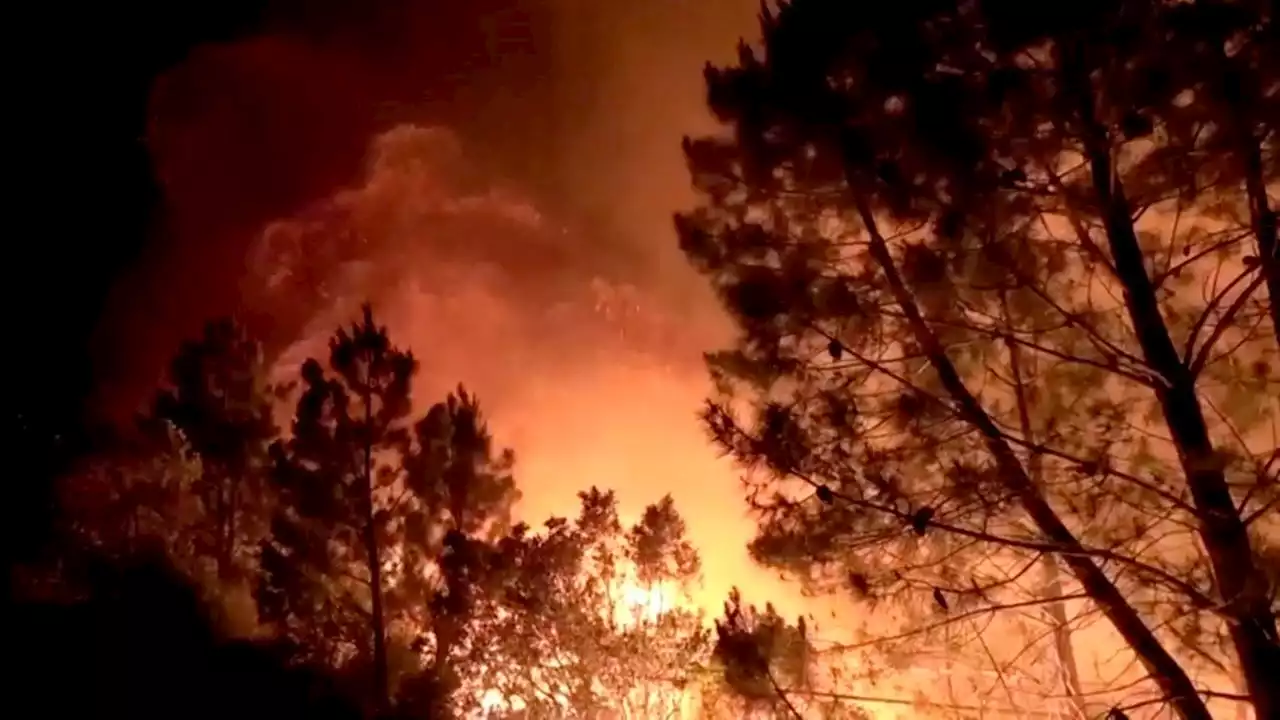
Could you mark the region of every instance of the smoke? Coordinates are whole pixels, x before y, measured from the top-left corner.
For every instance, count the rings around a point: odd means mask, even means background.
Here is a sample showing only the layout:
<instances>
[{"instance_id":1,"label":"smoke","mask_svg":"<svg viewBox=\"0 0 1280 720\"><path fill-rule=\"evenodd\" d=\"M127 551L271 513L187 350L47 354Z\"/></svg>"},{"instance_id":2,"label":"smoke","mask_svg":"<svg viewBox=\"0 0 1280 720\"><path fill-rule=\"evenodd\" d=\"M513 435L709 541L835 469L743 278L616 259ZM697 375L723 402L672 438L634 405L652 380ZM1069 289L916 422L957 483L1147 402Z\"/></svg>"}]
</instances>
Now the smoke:
<instances>
[{"instance_id":1,"label":"smoke","mask_svg":"<svg viewBox=\"0 0 1280 720\"><path fill-rule=\"evenodd\" d=\"M374 0L268 1L268 23L254 36L198 47L156 82L149 97L147 143L163 196L163 211L155 219L154 238L131 274L117 282L95 344L99 406L115 417L127 416L158 376L168 355L208 317L228 313L240 305L244 262L263 225L279 217L294 217L343 186L357 183L366 166L370 139L400 124L448 128L465 144L468 166L505 182L572 231L557 247L571 261L581 255L682 308L710 306L706 287L687 267L672 238L670 214L692 200L679 143L681 135L708 129L701 69L707 60L731 58L737 37L753 30L755 0L654 0L641 4L586 0Z\"/></svg>"},{"instance_id":2,"label":"smoke","mask_svg":"<svg viewBox=\"0 0 1280 720\"><path fill-rule=\"evenodd\" d=\"M592 245L542 214L530 200L484 175L468 162L460 139L449 130L408 124L394 127L371 140L365 171L359 184L341 190L292 217L268 223L250 250L240 292L245 306L286 372L324 348L324 341L336 326L356 317L360 303L369 302L404 337L412 337L427 378L461 377L495 397L509 394L511 380L569 375L605 361L619 367L640 361L669 372L691 372L697 368L700 348L713 319L708 309L680 317L625 281L603 244Z\"/></svg>"},{"instance_id":3,"label":"smoke","mask_svg":"<svg viewBox=\"0 0 1280 720\"><path fill-rule=\"evenodd\" d=\"M751 530L731 471L706 442L695 415L707 388L700 357L704 341L724 323L707 308L681 310L610 273L605 256L578 251L585 243L519 195L484 176L467 161L463 143L449 130L402 124L373 138L362 180L292 217L269 223L253 245L242 291L256 317L272 318L280 344L275 367L283 377L291 376L305 358L323 354L332 330L356 317L360 303L369 300L397 342L412 349L423 367L414 393L420 411L460 382L479 395L498 441L517 450L517 476L525 495L519 515L532 522L575 510L577 492L593 484L619 490L623 512L635 513L668 492L686 512L694 540L707 556L706 600L713 608L733 584L759 586L758 572L749 566L742 545Z\"/></svg>"},{"instance_id":4,"label":"smoke","mask_svg":"<svg viewBox=\"0 0 1280 720\"><path fill-rule=\"evenodd\" d=\"M524 517L534 521L575 510L577 491L593 484L615 489L630 513L671 492L704 556L708 606L715 611L731 584L780 600L779 584L752 567L743 548L752 531L733 470L709 446L695 415L708 388L699 354L722 343L728 325L675 246L670 215L691 201L679 137L708 130L701 70L706 61L726 59L754 22L755 0L659 0L625 4L592 0L478 0L466 3L378 0L359 12L282 11L255 37L199 48L152 89L148 141L166 202L153 245L133 274L120 283L100 334L99 381L105 405L127 414L160 374L166 357L208 317L239 311L267 338L281 373L323 348L324 339L368 300L399 342L412 348L424 367L416 396L425 405L462 381L482 399L498 440L516 450Z\"/></svg>"}]
</instances>

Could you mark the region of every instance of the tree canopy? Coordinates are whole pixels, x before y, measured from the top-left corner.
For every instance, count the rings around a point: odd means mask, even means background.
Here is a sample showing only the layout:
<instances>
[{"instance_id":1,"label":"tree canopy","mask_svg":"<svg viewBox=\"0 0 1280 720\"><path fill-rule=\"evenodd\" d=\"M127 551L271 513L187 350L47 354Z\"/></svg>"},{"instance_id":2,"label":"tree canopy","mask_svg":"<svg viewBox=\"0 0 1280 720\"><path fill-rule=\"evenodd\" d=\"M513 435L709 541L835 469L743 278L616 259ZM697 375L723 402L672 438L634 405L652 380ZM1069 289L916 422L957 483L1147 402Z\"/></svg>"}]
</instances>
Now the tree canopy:
<instances>
[{"instance_id":1,"label":"tree canopy","mask_svg":"<svg viewBox=\"0 0 1280 720\"><path fill-rule=\"evenodd\" d=\"M64 482L67 540L60 566L30 585L48 596L82 598L67 578L70 569L161 568L181 592L194 591L209 637L252 637L284 673L316 670L340 706L367 717L456 717L482 711L492 718L682 717L715 693L720 707L730 707L713 663L713 630L691 598L700 581L701 562L671 497L662 498L625 524L613 492L592 487L580 493L578 515L533 525L515 522L515 454L496 445L477 398L462 386L435 404L419 405L410 391L419 366L414 354L396 346L367 306L358 321L333 333L326 357L306 360L286 386L268 386L259 343L234 320L211 322L201 338L181 347L156 400L112 454L96 458ZM83 584L90 603L111 589L95 581Z\"/></svg>"},{"instance_id":2,"label":"tree canopy","mask_svg":"<svg viewBox=\"0 0 1280 720\"><path fill-rule=\"evenodd\" d=\"M748 548L755 561L850 609L853 626L789 618L735 590L715 618L695 601L704 563L671 496L655 499L632 517L599 478L586 478L567 517L523 518L517 456L496 437L475 394L462 385L440 398L415 397L411 389L432 358L397 345L368 305L295 369L254 334L263 318L216 320L178 351L151 405L102 452L61 479L59 547L22 571L15 652L33 675L64 680L102 710L127 715L413 718L865 718L877 704L927 716L1111 717L1280 718L1280 305L1276 197L1280 182L1280 52L1273 3L1256 0L941 0L872 4L833 0L790 0L762 4L759 39L739 44L737 62L705 69L706 101L721 127L682 144L697 202L674 219L682 250L719 297L738 334L706 357L714 387L701 417L714 445L737 461L758 531ZM275 227L267 239L285 241L298 290L319 291L305 248L332 222ZM633 332L646 329L633 294L592 284L588 312ZM88 712L60 686L46 708ZM285 303L301 318L318 295L302 294Z\"/></svg>"},{"instance_id":3,"label":"tree canopy","mask_svg":"<svg viewBox=\"0 0 1280 720\"><path fill-rule=\"evenodd\" d=\"M1260 718L1280 712L1272 676L1279 665L1274 586L1265 572L1266 533L1275 523L1280 332L1275 321L1274 138L1274 23L1269 5L1225 2L922 2L873 5L797 0L761 11L761 43L740 45L737 64L707 70L708 103L726 131L684 142L699 204L676 221L683 249L714 285L741 331L733 348L709 356L721 393L705 413L713 437L752 471L751 496L762 520L754 554L824 589L914 604L917 627L934 614L960 619L1046 608L1060 660L1073 665L1068 629L1097 613L1140 666L1149 696L1111 697L1114 707L1170 705L1183 718L1210 718L1209 702L1229 696L1251 704ZM1057 689L1086 702L1077 680L1054 678Z\"/></svg>"}]
</instances>

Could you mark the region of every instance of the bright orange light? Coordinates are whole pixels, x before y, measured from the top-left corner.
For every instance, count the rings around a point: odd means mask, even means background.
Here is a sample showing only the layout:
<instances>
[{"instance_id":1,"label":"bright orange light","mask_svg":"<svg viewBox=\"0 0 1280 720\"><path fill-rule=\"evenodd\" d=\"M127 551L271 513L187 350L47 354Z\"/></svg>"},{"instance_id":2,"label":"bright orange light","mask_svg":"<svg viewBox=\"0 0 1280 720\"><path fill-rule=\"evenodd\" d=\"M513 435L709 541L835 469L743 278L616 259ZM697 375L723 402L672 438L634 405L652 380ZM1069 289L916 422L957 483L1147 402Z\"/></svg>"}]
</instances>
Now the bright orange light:
<instances>
[{"instance_id":1,"label":"bright orange light","mask_svg":"<svg viewBox=\"0 0 1280 720\"><path fill-rule=\"evenodd\" d=\"M620 626L624 627L640 622L652 622L665 613L689 605L687 601L682 602L676 589L665 583L646 585L638 581L633 574L628 574L621 582L621 602L615 612L615 622Z\"/></svg>"}]
</instances>

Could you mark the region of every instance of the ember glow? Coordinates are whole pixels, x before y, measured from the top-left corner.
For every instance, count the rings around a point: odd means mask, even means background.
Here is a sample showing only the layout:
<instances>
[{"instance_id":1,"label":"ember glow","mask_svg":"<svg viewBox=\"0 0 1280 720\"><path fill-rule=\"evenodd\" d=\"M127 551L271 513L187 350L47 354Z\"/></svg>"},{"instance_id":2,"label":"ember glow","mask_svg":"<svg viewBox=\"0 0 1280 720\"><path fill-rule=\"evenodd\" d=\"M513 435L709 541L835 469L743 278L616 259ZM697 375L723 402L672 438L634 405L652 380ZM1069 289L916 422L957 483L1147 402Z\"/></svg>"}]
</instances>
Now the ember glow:
<instances>
[{"instance_id":1,"label":"ember glow","mask_svg":"<svg viewBox=\"0 0 1280 720\"><path fill-rule=\"evenodd\" d=\"M744 0L705 3L660 2L630 7L551 2L555 42L539 49L557 77L547 88L534 86L531 113L560 124L559 135L530 144L555 155L515 148L494 118L410 110L390 123L364 116L403 68L418 63L417 50L391 51L394 72L377 50L356 58L290 32L201 48L153 88L150 141L166 194L168 239L117 292L115 314L102 333L113 340L104 368L143 373L102 382L106 402L129 408L128 388L150 386L147 362L159 363L205 319L234 309L265 337L280 378L290 377L304 358L321 353L332 330L356 318L361 302L371 302L397 342L412 349L424 369L413 392L422 410L462 382L481 399L498 444L515 449L521 498L517 517L537 526L549 516L575 513L578 492L591 484L617 490L621 516L632 517L666 493L672 495L702 560L701 582L690 599L632 581L621 587L620 624L654 619L667 609L688 604L715 618L733 586L752 602L773 602L791 618L812 607L795 588L751 563L745 548L755 529L741 494L737 470L710 445L697 417L709 388L701 353L726 342L729 326L712 297L675 248L670 213L692 201L678 138L708 125L699 70L709 58L730 58L736 37L750 30L757 4ZM144 308L160 312L145 328L128 321ZM227 110L230 104L252 109L251 117ZM521 168L541 157L534 176Z\"/></svg>"},{"instance_id":2,"label":"ember glow","mask_svg":"<svg viewBox=\"0 0 1280 720\"><path fill-rule=\"evenodd\" d=\"M482 22L504 38L473 77L459 76L451 101L400 103L397 114L446 119L386 123L382 104L432 82L432 66L450 67L448 44L473 32L472 26L425 3L394 22L371 15L323 40L287 25L271 34L199 48L153 87L149 141L165 193L167 238L120 287L104 331L103 392L118 416L127 416L172 349L205 319L235 308L262 315L283 367L294 366L367 299L427 369L415 394L426 404L461 381L480 394L500 442L517 450L523 517L533 522L572 510L576 492L590 482L618 489L626 513L672 491L704 556L706 608L717 612L729 587L786 601L782 583L752 567L742 547L754 527L744 514L735 471L709 447L695 416L708 389L700 353L723 342L728 328L702 283L679 256L670 227L671 211L692 201L679 144L680 135L708 126L699 68L709 59L731 58L736 37L751 31L757 4L746 0L694 3L663 1L632 7L569 2L514 3ZM509 119L517 115L551 131L517 149ZM155 319L143 327L128 320L145 308ZM505 86L527 85L528 95L512 96ZM467 103L494 108L468 114Z\"/></svg>"},{"instance_id":3,"label":"ember glow","mask_svg":"<svg viewBox=\"0 0 1280 720\"><path fill-rule=\"evenodd\" d=\"M401 125L372 140L364 178L296 216L268 223L250 253L244 295L258 303L253 312L277 318L295 318L296 338L281 345L276 363L280 379L291 376L304 358L321 353L333 328L350 320L366 298L424 366L415 395L426 405L461 382L481 397L499 442L517 451L517 476L524 493L519 518L536 525L549 516L573 511L577 492L590 482L619 490L624 516L670 492L688 519L691 535L704 554L704 609L714 614L734 584L788 602L780 584L751 566L743 548L754 527L737 492L736 475L705 439L696 414L709 388L701 361L702 343L724 331L709 305L682 316L651 293L592 269L587 263L545 269L560 280L550 285L529 264L576 239L522 198L493 186L476 185L469 196L456 189L467 168L457 137L443 129ZM629 590L638 600L646 591Z\"/></svg>"},{"instance_id":4,"label":"ember glow","mask_svg":"<svg viewBox=\"0 0 1280 720\"><path fill-rule=\"evenodd\" d=\"M517 531L495 582L492 614L532 681L487 658L473 662L476 678L452 672L452 656L498 650L447 624L452 610L417 600L453 602L487 556L443 544L417 565L410 551L380 550L373 494L365 484L362 556L369 559L354 610L376 626L332 630L372 676L378 702L400 703L385 690L419 670L467 698L469 712L516 707L551 673L624 651L554 645L564 636L590 638L696 615L686 627L732 617L735 588L758 626L781 617L768 641L776 663L799 666L793 691L753 688L808 718L829 695L874 717L965 716L1000 693L1024 717L1064 717L1066 702L1038 708L1061 690L1065 664L1047 660L1051 638L1070 624L1029 604L993 625L983 610L961 607L934 581L914 582L897 571L914 559L947 566L952 556L922 540L938 503L893 497L885 536L924 548L896 557L888 544L795 532L774 539L787 580L751 560L747 546L768 521L747 514L751 484L710 439L713 424L698 417L713 389L704 353L733 346L736 327L677 245L671 215L697 205L680 139L713 133L704 63L734 62L735 42L758 32L758 0L473 0L376 0L367 12L324 10L302 19L283 9L259 33L195 47L150 87L146 140L163 200L150 248L118 286L98 336L98 405L121 425L154 388L175 348L210 318L232 316L262 342L273 380L294 382L305 360L325 357L335 329L357 320L366 303L395 344L414 354L413 418L461 386L478 398L496 447L513 449L519 502L491 523L507 532L509 518L551 538L544 556ZM588 486L616 492L618 518L627 528L661 497L670 495L701 561L692 587L647 583L626 557L610 580L604 632L573 633L525 622L523 573L543 577L561 560L550 518L573 518ZM1077 648L1066 648L1100 684L1116 688L1144 674L1090 602L1066 593ZM628 718L702 717L697 692L661 674ZM824 478L754 485L797 494L786 499L849 525ZM248 636L272 624L244 582L226 602L237 634ZM394 639L379 609L386 587L415 587L419 577L462 579L399 602ZM879 596L855 563L827 561L864 552L901 593ZM1032 566L995 555L975 566L1014 588ZM707 644L693 667L725 688L733 676ZM261 575L277 530L245 543ZM123 484L110 466L87 474L103 497ZM852 352L824 334L813 348L837 363ZM894 330L884 343L905 358L920 343ZM1033 595L1074 582L1055 566ZM194 487L201 470L184 467L132 473L173 474ZM829 475L845 478L867 470L847 455ZM280 399L276 418L286 434L297 398ZM261 461L254 476L268 486L284 466ZM1116 299L1106 312L1123 312L1123 286L1092 286ZM1169 220L1152 210L1140 230L1162 233ZM587 681L621 697L629 691L588 671ZM276 487L261 494L268 509L290 491ZM647 669L653 644L628 647ZM977 578L960 576L946 587L971 585L987 604ZM895 116L912 107L896 96L885 110ZM922 223L918 244L926 246L938 228ZM550 690L552 715L571 700ZM897 404L895 376L879 394ZM952 482L934 467L913 474ZM562 607L544 615L583 621ZM428 490L405 492L427 507ZM380 644L396 644L401 668ZM455 529L465 511L450 507ZM734 686L735 701L752 695Z\"/></svg>"}]
</instances>

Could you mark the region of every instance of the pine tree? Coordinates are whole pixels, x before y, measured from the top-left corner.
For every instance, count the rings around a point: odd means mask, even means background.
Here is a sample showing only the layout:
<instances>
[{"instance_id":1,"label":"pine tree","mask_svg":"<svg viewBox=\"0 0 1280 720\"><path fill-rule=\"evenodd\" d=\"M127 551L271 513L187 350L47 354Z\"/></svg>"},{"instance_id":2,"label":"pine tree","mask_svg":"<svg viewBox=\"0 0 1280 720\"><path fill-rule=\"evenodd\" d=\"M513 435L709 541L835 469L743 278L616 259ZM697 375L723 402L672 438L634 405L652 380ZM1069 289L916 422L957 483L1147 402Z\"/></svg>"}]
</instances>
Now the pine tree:
<instances>
[{"instance_id":1,"label":"pine tree","mask_svg":"<svg viewBox=\"0 0 1280 720\"><path fill-rule=\"evenodd\" d=\"M519 525L498 544L493 574L502 580L489 595L476 636L484 650L483 663L473 666L473 680L479 691L497 691L503 702L496 712L502 717L676 717L701 682L710 649L710 637L699 614L692 609L690 593L699 573L699 558L684 535L684 524L669 497L648 507L635 524L625 528L619 518L614 493L593 488L580 494L580 511L574 519L552 518L538 531Z\"/></svg>"},{"instance_id":2,"label":"pine tree","mask_svg":"<svg viewBox=\"0 0 1280 720\"><path fill-rule=\"evenodd\" d=\"M1134 179L1141 183L1162 185L1164 191L1177 194L1186 210L1221 214L1253 238L1254 253L1245 258L1259 270L1251 282L1266 285L1273 333L1280 343L1280 245L1277 241L1277 213L1268 191L1280 171L1273 149L1280 99L1273 87L1280 73L1275 11L1268 3L1201 0L1163 8L1157 19L1166 39L1160 48L1144 48L1136 96L1130 98L1140 110L1157 118L1164 135L1160 140L1168 152L1154 153ZM1223 241L1242 243L1245 238L1237 237Z\"/></svg>"},{"instance_id":3,"label":"pine tree","mask_svg":"<svg viewBox=\"0 0 1280 720\"><path fill-rule=\"evenodd\" d=\"M809 636L805 618L800 618L795 623L787 622L771 604L761 610L744 602L736 588L725 604L724 613L715 623L716 637L714 657L727 707L715 707L722 712L715 716L782 718L822 717L828 720L862 720L868 716L854 698L831 690L820 682L820 676L826 674L837 680L841 677L838 668L822 668L819 650Z\"/></svg>"},{"instance_id":4,"label":"pine tree","mask_svg":"<svg viewBox=\"0 0 1280 720\"><path fill-rule=\"evenodd\" d=\"M387 589L388 526L397 519L397 508L391 504L401 474L397 457L408 437L405 422L410 412L410 385L416 365L413 355L392 345L384 328L375 324L368 305L361 321L337 332L330 342L327 372L317 360L307 360L301 371L302 387L288 440L272 446L276 466L272 477L280 497L270 539L263 546L263 578L259 595L260 614L329 662L339 664L358 658L372 667L367 697L379 711L389 709L388 620L385 609Z\"/></svg>"},{"instance_id":5,"label":"pine tree","mask_svg":"<svg viewBox=\"0 0 1280 720\"><path fill-rule=\"evenodd\" d=\"M136 426L106 437L102 450L62 480L65 516L78 537L96 549L122 559L145 549L163 551L168 561L185 572L224 609L234 608L235 593L246 590L242 583L253 569L257 544L264 535L271 502L266 486L267 450L277 433L271 414L275 393L265 381L265 370L258 343L235 322L227 318L207 323L201 338L184 343L175 356L151 407L138 418Z\"/></svg>"},{"instance_id":6,"label":"pine tree","mask_svg":"<svg viewBox=\"0 0 1280 720\"><path fill-rule=\"evenodd\" d=\"M431 660L425 671L433 692L451 694L462 684L458 664L465 664L468 651L484 653L470 637L478 606L487 589L496 581L492 565L496 541L510 529L510 512L519 495L512 473L514 458L512 451L496 449L477 400L462 387L434 406L414 427L415 442L405 455L406 486L417 502L396 536L405 539L402 563L402 598L409 612L418 611L418 622L429 631Z\"/></svg>"},{"instance_id":7,"label":"pine tree","mask_svg":"<svg viewBox=\"0 0 1280 720\"><path fill-rule=\"evenodd\" d=\"M150 416L144 421L167 442L169 429L176 430L187 458L198 463L200 477L193 490L201 505L200 552L213 561L217 578L226 584L245 571L245 553L254 549L265 532L265 521L270 510L265 484L268 448L279 434L272 415L276 391L266 383L266 369L260 345L234 320L225 319L207 323L201 340L185 343L171 363L166 387L158 393Z\"/></svg>"},{"instance_id":8,"label":"pine tree","mask_svg":"<svg viewBox=\"0 0 1280 720\"><path fill-rule=\"evenodd\" d=\"M754 549L760 558L814 576L902 600L918 594L951 616L1056 602L1041 585L1015 600L1016 582L990 574L993 562L1036 566L1052 556L1115 629L1170 705L1184 718L1210 717L1189 666L1214 660L1195 636L1222 633L1261 718L1280 712L1280 697L1266 679L1279 662L1270 586L1257 564L1248 531L1274 516L1273 449L1257 433L1276 417L1275 344L1262 342L1268 304L1258 293L1267 263L1242 259L1231 227L1187 177L1209 167L1176 132L1179 82L1222 89L1221 80L1171 65L1172 7L1159 2L1093 3L926 2L868 7L821 0L796 0L762 13L763 53L742 45L737 66L707 71L709 105L733 133L685 143L701 206L676 220L683 248L715 285L742 331L734 349L712 357L725 400L710 407L706 419L717 439L757 472L762 528ZM922 561L924 552L947 561L884 568L885 552ZM1246 171L1216 182L1215 191L1249 192ZM1265 246L1265 214L1254 191L1252 231ZM742 421L728 406L742 397L755 400L754 418ZM1245 135L1218 119L1237 149ZM1170 170L1168 182L1146 172L1158 162ZM1203 298L1187 291L1194 279L1205 284ZM1143 99L1139 91L1155 86L1164 96Z\"/></svg>"},{"instance_id":9,"label":"pine tree","mask_svg":"<svg viewBox=\"0 0 1280 720\"><path fill-rule=\"evenodd\" d=\"M273 447L275 466L272 478L280 498L269 541L263 546L259 612L296 645L299 655L364 676L363 691L375 711L447 717L461 679L458 667L477 650L470 637L478 600L492 581L493 543L509 529L511 506L519 498L512 475L513 453L495 447L476 399L462 387L415 420L409 391L417 364L412 354L394 346L367 306L362 321L332 338L327 370L312 359L302 367L302 386L289 438Z\"/></svg>"}]
</instances>

